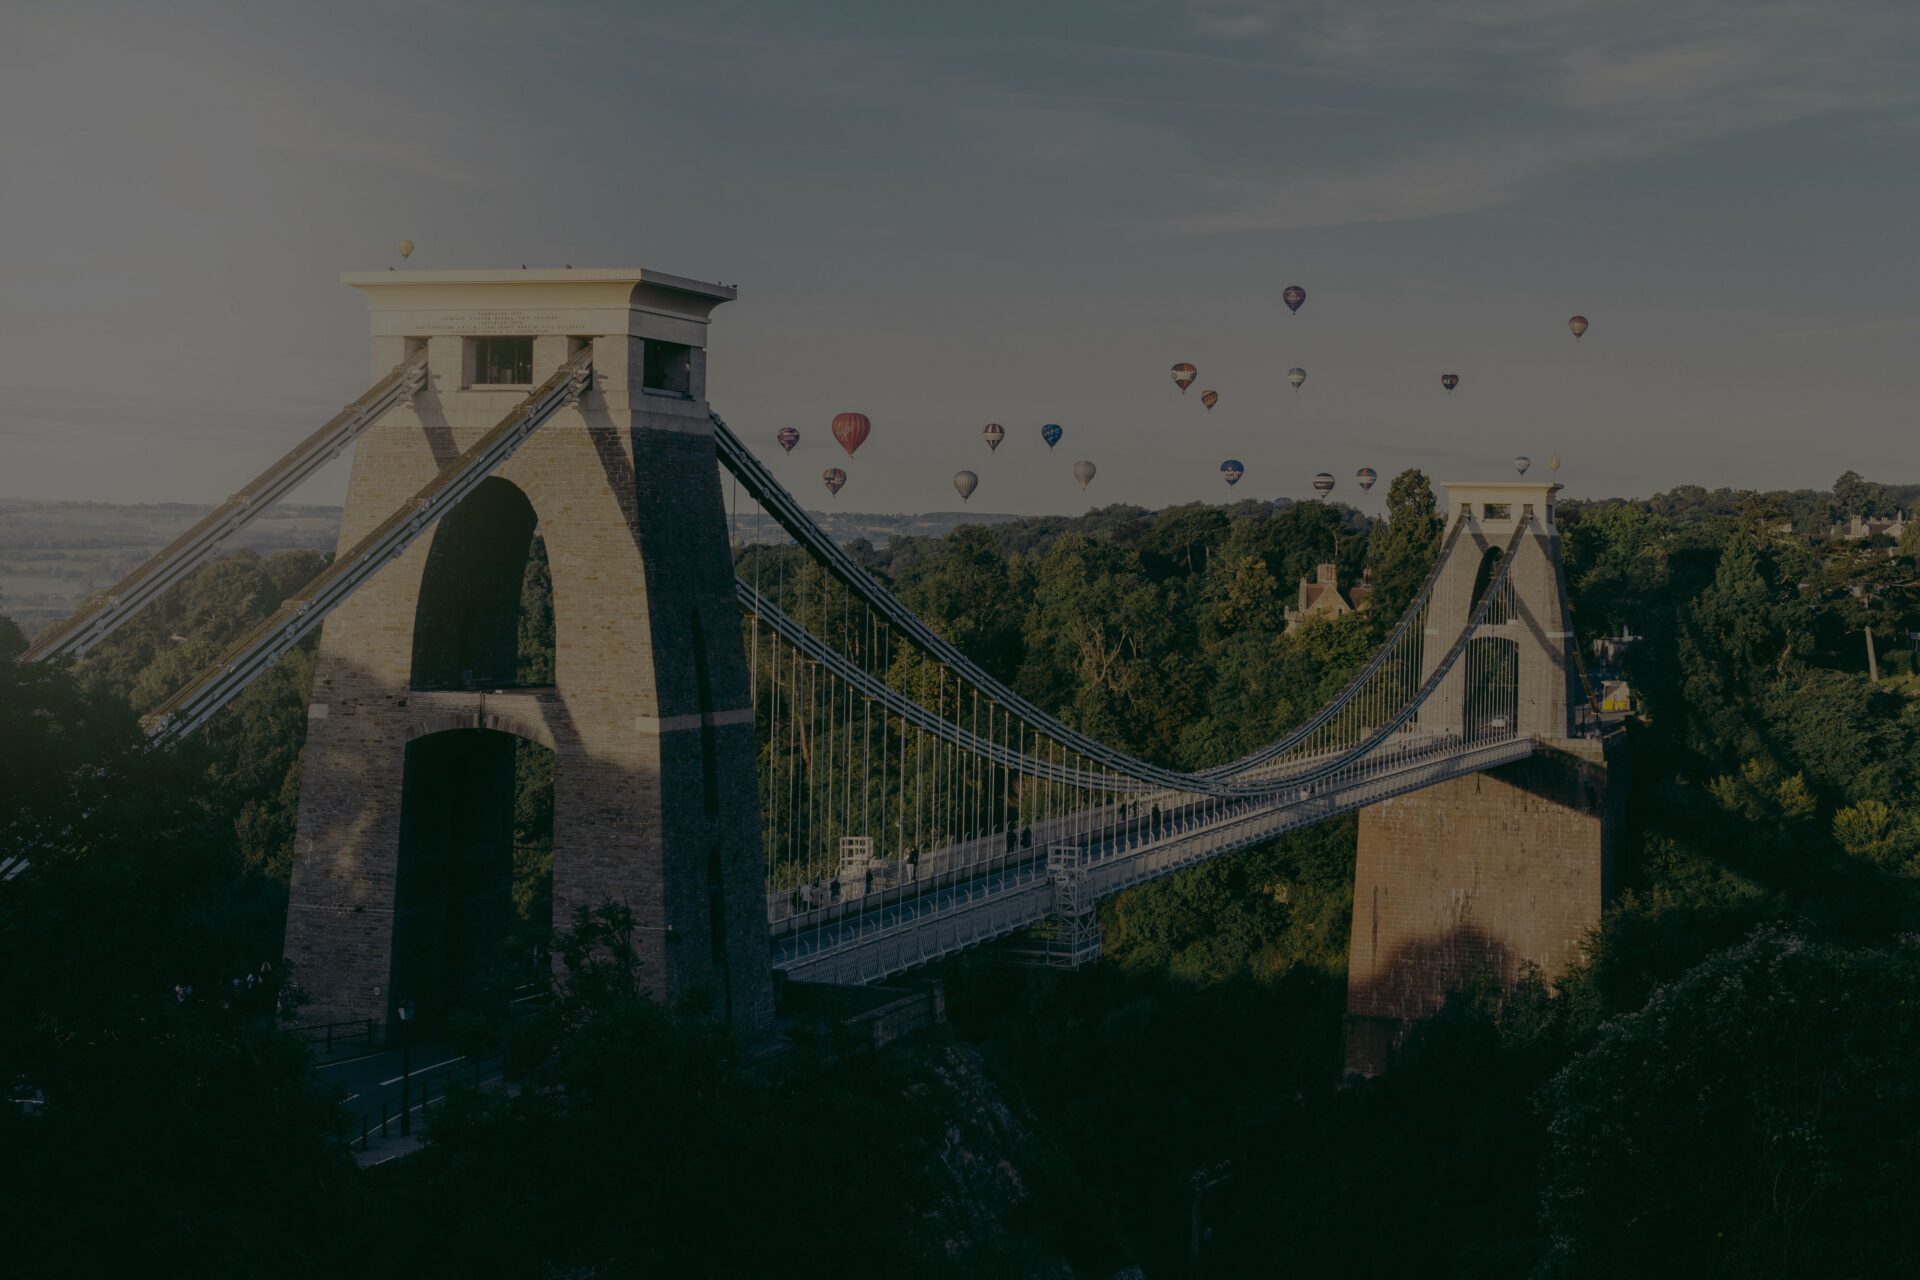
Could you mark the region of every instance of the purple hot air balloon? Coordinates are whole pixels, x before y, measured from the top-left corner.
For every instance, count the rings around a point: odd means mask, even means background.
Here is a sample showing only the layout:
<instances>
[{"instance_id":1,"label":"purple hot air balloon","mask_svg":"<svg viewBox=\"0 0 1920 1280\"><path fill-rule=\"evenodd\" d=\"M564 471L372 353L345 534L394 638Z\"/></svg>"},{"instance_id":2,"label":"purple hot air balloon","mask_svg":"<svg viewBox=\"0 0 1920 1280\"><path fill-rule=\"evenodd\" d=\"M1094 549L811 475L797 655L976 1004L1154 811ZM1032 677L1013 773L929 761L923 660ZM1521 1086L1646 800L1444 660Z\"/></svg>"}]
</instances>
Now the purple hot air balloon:
<instances>
[{"instance_id":1,"label":"purple hot air balloon","mask_svg":"<svg viewBox=\"0 0 1920 1280\"><path fill-rule=\"evenodd\" d=\"M796 446L800 439L800 434L797 429L789 426L779 430L776 435L776 440L785 452L790 453Z\"/></svg>"},{"instance_id":2,"label":"purple hot air balloon","mask_svg":"<svg viewBox=\"0 0 1920 1280\"><path fill-rule=\"evenodd\" d=\"M996 451L1005 436L1005 428L999 423L989 423L983 429L983 437L990 451Z\"/></svg>"},{"instance_id":3,"label":"purple hot air balloon","mask_svg":"<svg viewBox=\"0 0 1920 1280\"><path fill-rule=\"evenodd\" d=\"M1356 478L1361 491L1366 494L1377 481L1377 472L1372 467L1362 467L1356 473Z\"/></svg>"},{"instance_id":4,"label":"purple hot air balloon","mask_svg":"<svg viewBox=\"0 0 1920 1280\"><path fill-rule=\"evenodd\" d=\"M830 493L836 496L846 482L847 476L846 472L839 468L828 468L823 473L823 483Z\"/></svg>"},{"instance_id":5,"label":"purple hot air balloon","mask_svg":"<svg viewBox=\"0 0 1920 1280\"><path fill-rule=\"evenodd\" d=\"M1283 292L1283 300L1293 313L1297 313L1306 300L1306 291L1299 285L1288 285Z\"/></svg>"}]
</instances>

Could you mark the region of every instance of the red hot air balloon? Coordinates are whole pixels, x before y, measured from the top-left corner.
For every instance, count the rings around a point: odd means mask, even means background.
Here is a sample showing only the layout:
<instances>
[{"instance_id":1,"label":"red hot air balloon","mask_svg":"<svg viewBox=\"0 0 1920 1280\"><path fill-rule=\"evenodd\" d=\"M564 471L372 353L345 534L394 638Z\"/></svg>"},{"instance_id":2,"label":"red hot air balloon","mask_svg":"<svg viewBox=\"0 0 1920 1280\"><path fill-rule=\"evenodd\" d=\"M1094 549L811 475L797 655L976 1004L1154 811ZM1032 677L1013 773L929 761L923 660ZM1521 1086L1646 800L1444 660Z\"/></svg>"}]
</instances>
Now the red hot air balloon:
<instances>
[{"instance_id":1,"label":"red hot air balloon","mask_svg":"<svg viewBox=\"0 0 1920 1280\"><path fill-rule=\"evenodd\" d=\"M1589 326L1589 321L1582 315L1573 315L1568 322L1568 327L1578 341Z\"/></svg>"},{"instance_id":2,"label":"red hot air balloon","mask_svg":"<svg viewBox=\"0 0 1920 1280\"><path fill-rule=\"evenodd\" d=\"M790 426L781 429L776 436L776 440L785 452L790 453L796 446L800 439L800 433L794 428Z\"/></svg>"},{"instance_id":3,"label":"red hot air balloon","mask_svg":"<svg viewBox=\"0 0 1920 1280\"><path fill-rule=\"evenodd\" d=\"M1459 375L1452 373L1442 375L1441 381L1444 388L1450 393L1459 384Z\"/></svg>"},{"instance_id":4,"label":"red hot air balloon","mask_svg":"<svg viewBox=\"0 0 1920 1280\"><path fill-rule=\"evenodd\" d=\"M850 458L870 435L871 423L866 415L855 412L842 412L832 420L832 433Z\"/></svg>"},{"instance_id":5,"label":"red hot air balloon","mask_svg":"<svg viewBox=\"0 0 1920 1280\"><path fill-rule=\"evenodd\" d=\"M1219 397L1217 391L1207 390L1202 393L1201 400L1205 408L1209 411L1217 404Z\"/></svg>"},{"instance_id":6,"label":"red hot air balloon","mask_svg":"<svg viewBox=\"0 0 1920 1280\"><path fill-rule=\"evenodd\" d=\"M1183 394L1187 390L1197 377L1197 368L1192 363L1181 362L1173 365L1171 369L1171 375Z\"/></svg>"},{"instance_id":7,"label":"red hot air balloon","mask_svg":"<svg viewBox=\"0 0 1920 1280\"><path fill-rule=\"evenodd\" d=\"M844 470L837 468L828 468L823 473L823 483L830 493L836 496L846 482L847 476Z\"/></svg>"},{"instance_id":8,"label":"red hot air balloon","mask_svg":"<svg viewBox=\"0 0 1920 1280\"><path fill-rule=\"evenodd\" d=\"M1293 313L1297 313L1306 300L1306 291L1298 285L1288 285L1283 292L1283 300Z\"/></svg>"}]
</instances>

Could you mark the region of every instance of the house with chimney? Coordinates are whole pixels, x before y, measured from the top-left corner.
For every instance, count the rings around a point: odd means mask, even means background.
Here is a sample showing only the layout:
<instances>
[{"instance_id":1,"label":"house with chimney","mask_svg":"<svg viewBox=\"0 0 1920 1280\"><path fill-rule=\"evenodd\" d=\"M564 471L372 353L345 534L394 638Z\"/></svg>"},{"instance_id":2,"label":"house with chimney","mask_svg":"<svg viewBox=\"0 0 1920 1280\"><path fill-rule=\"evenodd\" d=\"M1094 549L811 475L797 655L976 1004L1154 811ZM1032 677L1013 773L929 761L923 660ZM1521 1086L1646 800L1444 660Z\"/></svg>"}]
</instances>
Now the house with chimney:
<instances>
[{"instance_id":1,"label":"house with chimney","mask_svg":"<svg viewBox=\"0 0 1920 1280\"><path fill-rule=\"evenodd\" d=\"M1370 582L1365 578L1344 594L1341 589L1336 564L1326 563L1318 566L1313 578L1303 578L1299 584L1298 606L1285 609L1286 630L1291 631L1311 616L1334 618L1368 607L1372 594Z\"/></svg>"}]
</instances>

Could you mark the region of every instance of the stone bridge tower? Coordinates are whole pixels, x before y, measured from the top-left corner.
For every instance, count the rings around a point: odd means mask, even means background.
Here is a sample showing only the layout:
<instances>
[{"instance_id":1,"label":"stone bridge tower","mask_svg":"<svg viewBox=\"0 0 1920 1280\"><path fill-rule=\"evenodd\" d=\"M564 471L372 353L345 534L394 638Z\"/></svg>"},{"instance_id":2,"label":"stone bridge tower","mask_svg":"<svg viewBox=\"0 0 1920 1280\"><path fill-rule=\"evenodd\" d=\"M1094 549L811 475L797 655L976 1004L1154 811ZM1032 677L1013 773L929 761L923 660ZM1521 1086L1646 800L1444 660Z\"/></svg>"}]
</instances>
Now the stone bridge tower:
<instances>
[{"instance_id":1,"label":"stone bridge tower","mask_svg":"<svg viewBox=\"0 0 1920 1280\"><path fill-rule=\"evenodd\" d=\"M1450 991L1487 979L1508 990L1531 968L1550 981L1567 971L1611 895L1615 850L1620 840L1628 778L1624 737L1617 731L1596 737L1575 729L1573 710L1580 702L1555 509L1557 483L1511 481L1446 485L1447 529L1466 522L1452 556L1441 568L1429 610L1423 662L1430 673L1468 618L1520 521L1530 513L1534 522L1512 554L1513 609L1487 619L1470 642L1506 654L1505 663L1482 661L1481 670L1503 671L1515 684L1516 732L1537 742L1534 757L1375 804L1360 812L1345 1042L1346 1068L1359 1074L1376 1074L1414 1023L1437 1012ZM1421 729L1461 732L1468 713L1463 662L1444 680L1418 714Z\"/></svg>"},{"instance_id":2,"label":"stone bridge tower","mask_svg":"<svg viewBox=\"0 0 1920 1280\"><path fill-rule=\"evenodd\" d=\"M1531 516L1531 524L1515 551L1509 578L1517 608L1488 618L1474 633L1479 644L1507 648L1517 691L1518 733L1547 740L1569 738L1573 691L1572 630L1568 615L1555 512L1558 484L1543 482L1492 482L1475 484L1447 483L1447 534L1461 524L1459 543L1440 571L1428 613L1422 659L1424 676L1438 666L1461 626L1469 618L1520 522ZM1462 730L1464 664L1459 664L1419 713L1422 727Z\"/></svg>"},{"instance_id":3,"label":"stone bridge tower","mask_svg":"<svg viewBox=\"0 0 1920 1280\"><path fill-rule=\"evenodd\" d=\"M423 392L367 430L356 447L338 547L343 551L388 516L585 344L592 346L592 389L541 427L482 485L323 624L308 715L286 949L320 1019L390 1018L401 1001L414 1000L425 1023L479 998L486 974L507 972L502 951L514 910L540 910L539 850L515 846L550 794L552 917L563 927L577 909L615 900L632 907L641 972L661 999L701 996L746 1032L766 1026L772 1010L755 767L755 734L706 389L708 316L734 289L642 269L357 272L343 278L370 302L376 376L424 348L429 371ZM521 614L540 572L529 556L537 530L551 584L552 670L528 666L542 620Z\"/></svg>"}]
</instances>

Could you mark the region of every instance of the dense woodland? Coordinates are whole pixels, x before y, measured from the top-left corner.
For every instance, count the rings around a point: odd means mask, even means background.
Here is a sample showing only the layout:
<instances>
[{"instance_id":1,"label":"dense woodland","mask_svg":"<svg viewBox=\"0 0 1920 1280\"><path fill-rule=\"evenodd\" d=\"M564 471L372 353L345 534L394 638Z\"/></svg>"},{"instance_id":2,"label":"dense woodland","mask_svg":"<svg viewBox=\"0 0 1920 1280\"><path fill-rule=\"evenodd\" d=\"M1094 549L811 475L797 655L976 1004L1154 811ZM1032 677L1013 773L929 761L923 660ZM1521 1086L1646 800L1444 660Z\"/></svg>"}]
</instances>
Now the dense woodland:
<instances>
[{"instance_id":1,"label":"dense woodland","mask_svg":"<svg viewBox=\"0 0 1920 1280\"><path fill-rule=\"evenodd\" d=\"M0 1237L18 1274L304 1275L383 1267L483 1275L1062 1275L1185 1274L1195 1171L1212 1169L1204 1275L1905 1275L1920 1238L1909 1202L1920 1171L1920 692L1909 631L1920 626L1919 546L1808 539L1836 518L1903 507L1912 495L1846 475L1828 494L1678 490L1650 499L1561 506L1568 583L1581 636L1633 634L1622 663L1640 698L1624 891L1590 939L1587 962L1556 985L1470 986L1372 1083L1338 1078L1355 828L1340 820L1130 892L1104 907L1105 960L1074 975L951 965L948 1032L874 1056L851 1055L826 1032L757 1062L698 1009L662 1009L621 961L619 910L577 919L552 942L562 973L546 1010L510 1029L518 1092L460 1098L438 1114L422 1153L362 1174L342 1148L345 1120L275 1016L298 1013L298 973L234 994L230 978L278 958L311 654L299 650L178 751L144 752L137 718L324 563L314 554L237 555L208 567L81 664L23 666L19 629L0 621L0 856L32 863L0 887L0 1079L19 1101L0 1108ZM1116 508L855 549L927 619L1003 680L1091 735L1185 768L1225 761L1299 720L1362 662L1431 566L1439 525L1426 479L1411 471L1393 481L1384 523L1329 504ZM1374 609L1282 633L1297 580L1331 559L1347 583L1372 573ZM536 762L523 763L518 906L537 919L544 823ZM746 552L741 572L803 571L788 548ZM525 651L551 641L530 611Z\"/></svg>"}]
</instances>

